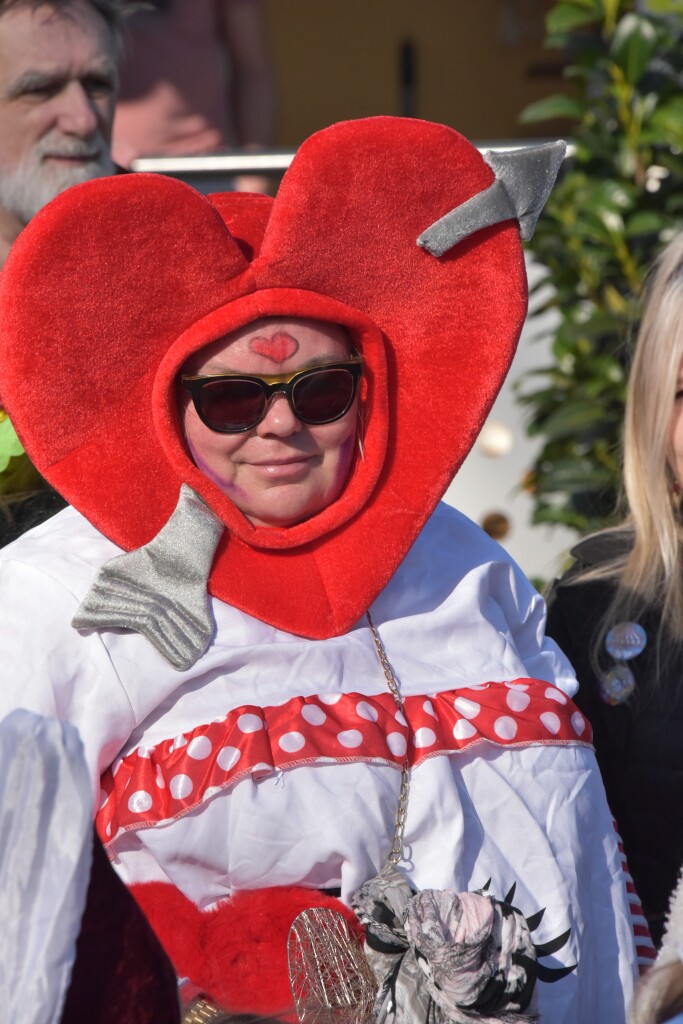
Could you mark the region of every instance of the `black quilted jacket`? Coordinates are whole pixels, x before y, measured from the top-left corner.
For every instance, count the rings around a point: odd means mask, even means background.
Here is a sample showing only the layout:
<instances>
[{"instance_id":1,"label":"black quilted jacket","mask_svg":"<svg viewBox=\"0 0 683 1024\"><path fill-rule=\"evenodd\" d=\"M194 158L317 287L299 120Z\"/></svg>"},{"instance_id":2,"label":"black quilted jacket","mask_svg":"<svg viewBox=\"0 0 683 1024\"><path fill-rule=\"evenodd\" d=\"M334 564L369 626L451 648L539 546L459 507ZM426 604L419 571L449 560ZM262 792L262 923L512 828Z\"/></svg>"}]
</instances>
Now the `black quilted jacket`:
<instances>
[{"instance_id":1,"label":"black quilted jacket","mask_svg":"<svg viewBox=\"0 0 683 1024\"><path fill-rule=\"evenodd\" d=\"M596 674L591 663L591 648L602 617L613 592L613 584L601 581L570 583L580 569L605 561L630 542L623 534L607 533L582 542L572 552L578 562L551 589L547 632L566 653L574 667L581 687L575 701L592 723L597 758L604 780L608 801L624 843L628 861L655 943L659 944L669 897L683 862L683 647L666 647L672 658L667 671L659 677L654 640L661 621L657 609L645 609L637 620L649 636L646 649L629 663L637 682L637 691L628 703L615 707L605 704L599 695ZM604 652L605 668L613 666L615 662Z\"/></svg>"}]
</instances>

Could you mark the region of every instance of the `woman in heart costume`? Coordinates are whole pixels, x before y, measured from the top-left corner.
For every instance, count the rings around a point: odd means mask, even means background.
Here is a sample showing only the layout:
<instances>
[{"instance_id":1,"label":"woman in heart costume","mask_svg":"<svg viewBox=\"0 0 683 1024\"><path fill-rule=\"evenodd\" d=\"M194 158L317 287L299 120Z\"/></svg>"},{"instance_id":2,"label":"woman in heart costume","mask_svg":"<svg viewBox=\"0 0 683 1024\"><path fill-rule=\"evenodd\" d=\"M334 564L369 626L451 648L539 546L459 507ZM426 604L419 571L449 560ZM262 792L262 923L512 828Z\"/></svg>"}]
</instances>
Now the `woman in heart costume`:
<instances>
[{"instance_id":1,"label":"woman in heart costume","mask_svg":"<svg viewBox=\"0 0 683 1024\"><path fill-rule=\"evenodd\" d=\"M430 991L409 1012L436 1020L506 1020L509 1008L561 1024L624 1021L636 962L652 955L590 747L590 726L570 701L576 685L569 663L543 634L544 603L503 550L440 498L475 440L510 364L526 312L527 293L520 229L528 236L562 158L554 148L487 158L449 127L384 116L336 125L310 138L298 152L275 199L239 193L204 198L183 184L149 174L99 180L70 190L45 207L18 240L0 281L0 393L22 442L39 470L72 506L5 549L0 560L3 672L0 713L18 706L71 720L81 732L96 794L96 826L116 869L142 904L188 990L235 1011L292 1014L286 934L299 911L311 906L356 907L373 953L371 900L364 886L393 861L388 893L483 892L533 939L534 963L517 1004L501 994L516 970L500 970L494 985L441 999L435 962L421 970ZM302 411L304 401L279 395L294 373L332 361L362 365L348 444L334 486L302 512L261 518L192 445L187 379L240 372L270 391L264 416ZM349 339L301 364L302 329ZM405 1003L380 980L381 1019L409 1019ZM247 338L248 362L225 366L225 355ZM238 424L247 439L258 436L259 426Z\"/></svg>"}]
</instances>

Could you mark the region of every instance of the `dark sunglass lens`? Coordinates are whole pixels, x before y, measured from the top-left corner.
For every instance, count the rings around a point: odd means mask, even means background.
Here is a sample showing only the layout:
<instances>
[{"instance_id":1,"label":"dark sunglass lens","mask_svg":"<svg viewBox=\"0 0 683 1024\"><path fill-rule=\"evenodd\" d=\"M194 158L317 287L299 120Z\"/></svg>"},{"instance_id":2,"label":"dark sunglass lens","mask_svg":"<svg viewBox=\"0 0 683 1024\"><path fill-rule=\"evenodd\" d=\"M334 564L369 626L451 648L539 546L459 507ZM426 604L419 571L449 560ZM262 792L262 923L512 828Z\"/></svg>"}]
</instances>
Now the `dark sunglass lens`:
<instances>
[{"instance_id":1,"label":"dark sunglass lens","mask_svg":"<svg viewBox=\"0 0 683 1024\"><path fill-rule=\"evenodd\" d=\"M215 430L229 432L242 430L256 424L262 416L265 406L264 390L254 381L233 379L220 381L211 381L202 385L200 392L200 404L204 422Z\"/></svg>"},{"instance_id":2,"label":"dark sunglass lens","mask_svg":"<svg viewBox=\"0 0 683 1024\"><path fill-rule=\"evenodd\" d=\"M355 392L355 379L350 370L343 368L321 369L302 378L294 386L292 397L295 412L302 419L308 422L320 424L338 419L350 408Z\"/></svg>"}]
</instances>

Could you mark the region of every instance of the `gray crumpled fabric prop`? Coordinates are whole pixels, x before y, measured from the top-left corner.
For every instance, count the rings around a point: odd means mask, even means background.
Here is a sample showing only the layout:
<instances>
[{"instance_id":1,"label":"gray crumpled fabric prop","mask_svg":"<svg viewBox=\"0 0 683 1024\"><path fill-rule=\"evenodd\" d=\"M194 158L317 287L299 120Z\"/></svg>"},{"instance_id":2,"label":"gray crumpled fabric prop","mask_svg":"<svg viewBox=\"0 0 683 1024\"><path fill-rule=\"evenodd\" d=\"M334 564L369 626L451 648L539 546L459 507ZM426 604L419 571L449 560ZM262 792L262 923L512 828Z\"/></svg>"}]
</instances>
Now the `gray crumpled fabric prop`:
<instances>
[{"instance_id":1,"label":"gray crumpled fabric prop","mask_svg":"<svg viewBox=\"0 0 683 1024\"><path fill-rule=\"evenodd\" d=\"M352 895L352 906L366 929L365 953L380 986L374 1010L376 1024L517 1024L538 1021L538 1015L530 1008L536 980L536 956L527 924L521 913L483 893L457 893L450 891L428 890L415 894L395 865L389 865Z\"/></svg>"},{"instance_id":2,"label":"gray crumpled fabric prop","mask_svg":"<svg viewBox=\"0 0 683 1024\"><path fill-rule=\"evenodd\" d=\"M71 622L75 629L127 629L144 635L174 668L181 671L191 668L208 647L215 629L207 588L208 579L216 549L224 528L222 523L190 487L183 483L176 509L160 532L147 545L114 558L99 568L90 589Z\"/></svg>"},{"instance_id":3,"label":"gray crumpled fabric prop","mask_svg":"<svg viewBox=\"0 0 683 1024\"><path fill-rule=\"evenodd\" d=\"M527 242L533 235L536 223L554 183L566 151L566 145L562 140L516 150L485 153L484 158L496 175L496 180L486 189L460 205L435 222L418 237L417 244L439 258L465 238L486 227L510 219L519 220L521 238Z\"/></svg>"}]
</instances>

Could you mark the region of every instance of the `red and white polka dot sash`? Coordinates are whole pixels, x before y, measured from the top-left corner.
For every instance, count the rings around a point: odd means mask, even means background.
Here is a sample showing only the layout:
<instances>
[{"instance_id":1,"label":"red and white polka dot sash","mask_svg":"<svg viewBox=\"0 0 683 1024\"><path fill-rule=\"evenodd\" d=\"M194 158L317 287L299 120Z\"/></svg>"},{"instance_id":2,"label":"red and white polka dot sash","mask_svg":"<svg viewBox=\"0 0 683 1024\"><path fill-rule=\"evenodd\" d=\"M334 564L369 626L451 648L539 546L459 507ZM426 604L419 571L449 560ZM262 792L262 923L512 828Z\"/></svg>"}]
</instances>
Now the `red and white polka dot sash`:
<instances>
[{"instance_id":1,"label":"red and white polka dot sash","mask_svg":"<svg viewBox=\"0 0 683 1024\"><path fill-rule=\"evenodd\" d=\"M280 706L264 707L246 704L227 713L224 717L149 747L140 747L112 765L101 778L102 791L97 827L103 842L109 843L121 832L163 824L183 816L221 790L249 775L259 778L280 770L318 763L370 762L401 769L407 752L412 768L431 756L456 754L484 741L504 747L591 742L591 726L567 696L557 688L541 680L521 679L504 683L486 683L433 695L403 697L407 722L389 693L370 696L354 693L338 693L292 698Z\"/></svg>"}]
</instances>

